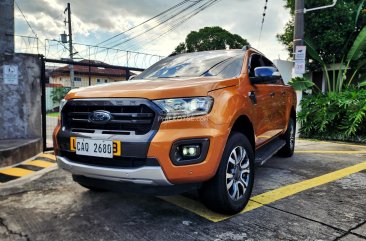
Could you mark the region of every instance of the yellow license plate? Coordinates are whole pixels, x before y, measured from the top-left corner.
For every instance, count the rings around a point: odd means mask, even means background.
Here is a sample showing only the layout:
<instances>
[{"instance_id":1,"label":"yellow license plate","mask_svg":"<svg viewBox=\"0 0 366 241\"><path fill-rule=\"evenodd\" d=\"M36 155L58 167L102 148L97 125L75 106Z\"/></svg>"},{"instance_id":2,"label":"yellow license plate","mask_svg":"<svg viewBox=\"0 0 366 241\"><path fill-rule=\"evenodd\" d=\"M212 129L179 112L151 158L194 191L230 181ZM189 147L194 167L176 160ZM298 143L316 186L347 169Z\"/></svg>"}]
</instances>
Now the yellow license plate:
<instances>
[{"instance_id":1,"label":"yellow license plate","mask_svg":"<svg viewBox=\"0 0 366 241\"><path fill-rule=\"evenodd\" d=\"M112 141L113 145L113 156L121 156L121 142L119 141ZM77 148L76 143L77 143L76 139L78 139L75 137L70 137L70 151L74 152L78 151L76 150Z\"/></svg>"}]
</instances>

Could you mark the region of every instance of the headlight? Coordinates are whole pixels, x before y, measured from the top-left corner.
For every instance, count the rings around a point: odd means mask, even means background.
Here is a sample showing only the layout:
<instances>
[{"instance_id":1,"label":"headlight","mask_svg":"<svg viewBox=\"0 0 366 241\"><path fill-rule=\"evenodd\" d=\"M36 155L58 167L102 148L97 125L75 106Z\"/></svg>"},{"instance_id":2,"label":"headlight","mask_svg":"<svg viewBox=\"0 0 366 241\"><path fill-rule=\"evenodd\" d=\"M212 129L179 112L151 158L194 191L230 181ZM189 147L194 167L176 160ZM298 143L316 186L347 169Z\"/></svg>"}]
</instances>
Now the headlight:
<instances>
[{"instance_id":1,"label":"headlight","mask_svg":"<svg viewBox=\"0 0 366 241\"><path fill-rule=\"evenodd\" d=\"M61 113L62 110L65 105L66 105L67 101L68 100L62 99L60 103L59 112Z\"/></svg>"},{"instance_id":2,"label":"headlight","mask_svg":"<svg viewBox=\"0 0 366 241\"><path fill-rule=\"evenodd\" d=\"M186 118L196 116L204 115L208 114L211 110L213 103L213 97L197 97L193 98L187 98L165 99L152 101L157 105L166 112L166 119L173 119Z\"/></svg>"}]
</instances>

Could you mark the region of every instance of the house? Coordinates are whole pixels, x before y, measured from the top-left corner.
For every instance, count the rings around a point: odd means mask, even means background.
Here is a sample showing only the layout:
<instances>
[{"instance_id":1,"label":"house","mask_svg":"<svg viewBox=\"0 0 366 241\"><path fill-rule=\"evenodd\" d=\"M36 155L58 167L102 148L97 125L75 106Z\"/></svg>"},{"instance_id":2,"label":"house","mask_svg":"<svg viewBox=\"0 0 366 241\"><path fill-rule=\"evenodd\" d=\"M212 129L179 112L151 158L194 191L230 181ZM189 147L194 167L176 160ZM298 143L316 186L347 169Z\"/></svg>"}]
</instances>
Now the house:
<instances>
[{"instance_id":1,"label":"house","mask_svg":"<svg viewBox=\"0 0 366 241\"><path fill-rule=\"evenodd\" d=\"M114 66L109 67L109 65L100 61L90 60L81 60L79 65L75 64L73 65L74 73L74 87L82 87L100 84L104 83L108 83L120 81L124 81L129 74L126 70L121 68L117 68ZM67 65L62 67L57 68L51 71L49 75L49 83L52 84L62 85L64 87L71 87L70 78L70 67L71 66ZM93 66L88 66L89 63ZM99 65L101 67L95 67Z\"/></svg>"}]
</instances>

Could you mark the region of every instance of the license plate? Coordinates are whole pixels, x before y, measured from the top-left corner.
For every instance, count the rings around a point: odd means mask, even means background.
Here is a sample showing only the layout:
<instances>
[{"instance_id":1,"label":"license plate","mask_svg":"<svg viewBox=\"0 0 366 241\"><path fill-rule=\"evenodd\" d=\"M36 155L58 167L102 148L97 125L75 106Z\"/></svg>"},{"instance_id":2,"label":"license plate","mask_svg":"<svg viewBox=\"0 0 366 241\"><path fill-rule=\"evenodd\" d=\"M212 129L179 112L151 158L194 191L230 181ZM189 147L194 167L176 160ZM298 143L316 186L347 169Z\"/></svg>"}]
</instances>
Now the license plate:
<instances>
[{"instance_id":1,"label":"license plate","mask_svg":"<svg viewBox=\"0 0 366 241\"><path fill-rule=\"evenodd\" d=\"M93 156L98 157L109 158L113 158L113 156L120 156L121 154L121 143L120 141L98 140L85 138L81 138L71 137L70 140L70 149L71 151L75 151L77 155Z\"/></svg>"}]
</instances>

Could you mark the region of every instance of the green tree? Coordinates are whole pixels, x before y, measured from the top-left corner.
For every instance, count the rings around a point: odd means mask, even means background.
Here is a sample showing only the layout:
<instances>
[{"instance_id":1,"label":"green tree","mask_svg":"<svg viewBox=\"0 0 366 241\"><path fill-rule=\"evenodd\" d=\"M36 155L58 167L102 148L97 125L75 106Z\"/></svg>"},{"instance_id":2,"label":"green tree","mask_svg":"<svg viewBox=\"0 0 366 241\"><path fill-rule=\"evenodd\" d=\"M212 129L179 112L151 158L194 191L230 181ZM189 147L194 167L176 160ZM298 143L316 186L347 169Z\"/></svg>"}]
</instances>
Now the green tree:
<instances>
[{"instance_id":1,"label":"green tree","mask_svg":"<svg viewBox=\"0 0 366 241\"><path fill-rule=\"evenodd\" d=\"M319 11L309 12L305 14L305 35L307 39L311 39L316 45L316 51L320 53L320 55L327 65L335 61L338 63L341 61L345 49L349 48L348 44L353 42L364 24L365 24L364 18L365 12L361 11L362 18L358 18L357 16L360 12L359 7L363 0L339 0L335 7ZM294 15L295 0L285 0L285 7L289 9L291 14L293 17L286 25L283 33L277 35L278 40L288 47L290 55L293 53L293 42ZM307 9L333 3L332 0L306 0L305 3ZM355 19L360 19L356 23Z\"/></svg>"},{"instance_id":2,"label":"green tree","mask_svg":"<svg viewBox=\"0 0 366 241\"><path fill-rule=\"evenodd\" d=\"M60 102L64 97L71 89L72 88L66 87L56 87L51 90L51 97L53 104L59 104Z\"/></svg>"},{"instance_id":3,"label":"green tree","mask_svg":"<svg viewBox=\"0 0 366 241\"><path fill-rule=\"evenodd\" d=\"M194 52L200 51L215 50L226 49L227 47L231 49L240 48L244 46L249 44L247 40L236 34L233 34L222 28L217 26L215 27L206 27L198 31L193 31L187 35L186 39L184 43L180 43L175 49L173 53L177 53Z\"/></svg>"}]
</instances>

